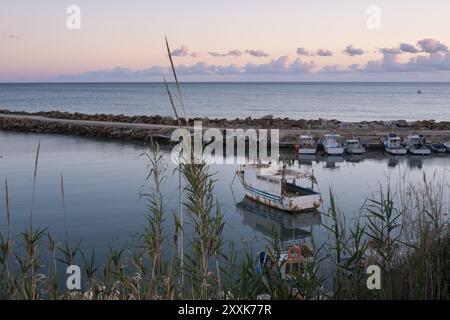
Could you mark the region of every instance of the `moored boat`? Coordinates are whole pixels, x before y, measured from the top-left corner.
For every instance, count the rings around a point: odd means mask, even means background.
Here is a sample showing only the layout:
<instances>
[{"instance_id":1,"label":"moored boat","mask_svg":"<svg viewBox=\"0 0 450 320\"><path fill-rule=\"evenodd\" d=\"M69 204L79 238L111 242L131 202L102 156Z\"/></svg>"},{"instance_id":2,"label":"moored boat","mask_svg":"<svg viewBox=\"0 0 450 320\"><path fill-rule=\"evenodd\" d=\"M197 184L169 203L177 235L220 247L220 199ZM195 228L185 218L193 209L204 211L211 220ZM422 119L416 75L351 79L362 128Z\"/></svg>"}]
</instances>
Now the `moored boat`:
<instances>
[{"instance_id":1,"label":"moored boat","mask_svg":"<svg viewBox=\"0 0 450 320\"><path fill-rule=\"evenodd\" d=\"M401 144L401 139L398 137L393 133L389 133L387 139L384 143L386 153L387 152L393 155L404 155L408 152L407 151Z\"/></svg>"},{"instance_id":2,"label":"moored boat","mask_svg":"<svg viewBox=\"0 0 450 320\"><path fill-rule=\"evenodd\" d=\"M432 143L434 144L431 144L430 148L433 152L440 153L446 153L448 150L445 144L436 143Z\"/></svg>"},{"instance_id":3,"label":"moored boat","mask_svg":"<svg viewBox=\"0 0 450 320\"><path fill-rule=\"evenodd\" d=\"M279 271L283 279L294 279L305 272L308 264L312 262L314 255L312 246L310 244L293 242L282 246L278 259L272 250L261 251L258 257L257 271L261 274L266 273L277 272Z\"/></svg>"},{"instance_id":4,"label":"moored boat","mask_svg":"<svg viewBox=\"0 0 450 320\"><path fill-rule=\"evenodd\" d=\"M408 152L414 155L429 155L431 154L431 150L427 147L425 145L425 139L423 135L408 135L406 142L406 148Z\"/></svg>"},{"instance_id":5,"label":"moored boat","mask_svg":"<svg viewBox=\"0 0 450 320\"><path fill-rule=\"evenodd\" d=\"M448 149L446 150L450 151L450 140L446 143L444 143L444 146Z\"/></svg>"},{"instance_id":6,"label":"moored boat","mask_svg":"<svg viewBox=\"0 0 450 320\"><path fill-rule=\"evenodd\" d=\"M256 201L272 207L286 211L297 213L318 208L322 202L321 194L314 190L315 179L312 175L284 168L281 169L276 166L265 164L253 164L249 165L244 165L240 167L237 173L245 189L247 197ZM302 180L311 184L311 188L298 185Z\"/></svg>"},{"instance_id":7,"label":"moored boat","mask_svg":"<svg viewBox=\"0 0 450 320\"><path fill-rule=\"evenodd\" d=\"M299 139L299 143L297 144L298 154L315 154L317 150L317 143L313 136L309 135L301 135Z\"/></svg>"},{"instance_id":8,"label":"moored boat","mask_svg":"<svg viewBox=\"0 0 450 320\"><path fill-rule=\"evenodd\" d=\"M333 134L325 134L324 137L323 145L325 153L329 155L342 155L344 152L344 147L342 143L338 141L341 137L340 135L332 133Z\"/></svg>"},{"instance_id":9,"label":"moored boat","mask_svg":"<svg viewBox=\"0 0 450 320\"><path fill-rule=\"evenodd\" d=\"M365 149L361 144L359 139L347 139L345 143L345 149L348 154L363 154L365 153Z\"/></svg>"}]
</instances>

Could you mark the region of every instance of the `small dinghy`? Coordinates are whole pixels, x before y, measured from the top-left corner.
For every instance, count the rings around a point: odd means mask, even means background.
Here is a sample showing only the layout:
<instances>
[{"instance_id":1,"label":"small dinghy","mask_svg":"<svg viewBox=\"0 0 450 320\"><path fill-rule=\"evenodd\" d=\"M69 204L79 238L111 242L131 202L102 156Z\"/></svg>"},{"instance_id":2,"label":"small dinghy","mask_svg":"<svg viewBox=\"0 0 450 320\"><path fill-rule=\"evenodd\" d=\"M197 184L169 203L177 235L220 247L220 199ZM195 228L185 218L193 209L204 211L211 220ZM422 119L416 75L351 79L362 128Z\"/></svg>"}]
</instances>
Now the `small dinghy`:
<instances>
[{"instance_id":1,"label":"small dinghy","mask_svg":"<svg viewBox=\"0 0 450 320\"><path fill-rule=\"evenodd\" d=\"M308 263L312 262L314 256L312 246L305 243L295 243L295 242L281 248L281 249L278 259L275 257L275 253L269 249L260 252L258 259L257 272L261 274L266 273L276 272L279 270L283 279L293 279L305 272Z\"/></svg>"}]
</instances>

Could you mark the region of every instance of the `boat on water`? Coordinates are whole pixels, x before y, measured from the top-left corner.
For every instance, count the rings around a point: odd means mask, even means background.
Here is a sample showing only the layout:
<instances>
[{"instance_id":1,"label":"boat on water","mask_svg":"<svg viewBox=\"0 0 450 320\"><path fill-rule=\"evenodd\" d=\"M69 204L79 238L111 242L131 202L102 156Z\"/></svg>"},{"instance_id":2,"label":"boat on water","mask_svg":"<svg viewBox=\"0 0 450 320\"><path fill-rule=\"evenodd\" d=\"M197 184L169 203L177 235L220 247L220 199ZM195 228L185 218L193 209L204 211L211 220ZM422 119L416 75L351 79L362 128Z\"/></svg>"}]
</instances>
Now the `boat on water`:
<instances>
[{"instance_id":1,"label":"boat on water","mask_svg":"<svg viewBox=\"0 0 450 320\"><path fill-rule=\"evenodd\" d=\"M365 149L361 144L359 139L347 139L345 143L345 151L349 154L363 154L365 153Z\"/></svg>"},{"instance_id":2,"label":"boat on water","mask_svg":"<svg viewBox=\"0 0 450 320\"><path fill-rule=\"evenodd\" d=\"M431 154L431 150L425 145L425 139L423 135L419 135L416 134L412 135L408 135L407 139L406 140L406 148L408 152L414 155L429 155Z\"/></svg>"},{"instance_id":3,"label":"boat on water","mask_svg":"<svg viewBox=\"0 0 450 320\"><path fill-rule=\"evenodd\" d=\"M440 153L445 153L449 150L448 149L445 144L436 143L432 143L434 144L431 144L430 148L433 152Z\"/></svg>"},{"instance_id":4,"label":"boat on water","mask_svg":"<svg viewBox=\"0 0 450 320\"><path fill-rule=\"evenodd\" d=\"M316 179L310 174L288 169L269 164L251 164L242 166L238 169L237 174L246 191L246 196L251 199L271 207L290 212L299 213L320 207L322 201L321 194L313 189ZM310 183L311 187L299 186L301 182L306 182Z\"/></svg>"},{"instance_id":5,"label":"boat on water","mask_svg":"<svg viewBox=\"0 0 450 320\"><path fill-rule=\"evenodd\" d=\"M385 149L386 152L393 155L404 155L408 152L407 151L401 144L401 138L397 137L395 133L389 133L387 139L384 143Z\"/></svg>"},{"instance_id":6,"label":"boat on water","mask_svg":"<svg viewBox=\"0 0 450 320\"><path fill-rule=\"evenodd\" d=\"M342 143L338 141L341 137L340 135L333 133L329 134L325 134L324 136L323 145L325 153L329 155L342 155L344 152L344 147Z\"/></svg>"},{"instance_id":7,"label":"boat on water","mask_svg":"<svg viewBox=\"0 0 450 320\"><path fill-rule=\"evenodd\" d=\"M446 150L450 151L450 140L446 143L444 143L444 146L448 149Z\"/></svg>"},{"instance_id":8,"label":"boat on water","mask_svg":"<svg viewBox=\"0 0 450 320\"><path fill-rule=\"evenodd\" d=\"M300 154L315 154L317 150L317 143L313 136L309 135L301 135L299 139L299 143L296 146L299 155Z\"/></svg>"},{"instance_id":9,"label":"boat on water","mask_svg":"<svg viewBox=\"0 0 450 320\"><path fill-rule=\"evenodd\" d=\"M307 268L307 264L312 262L314 257L313 247L310 244L293 242L285 244L281 247L278 258L273 250L267 249L260 252L258 257L257 272L261 274L266 273L270 273L274 271L278 274L278 270L283 279L294 279L299 275L303 274Z\"/></svg>"}]
</instances>

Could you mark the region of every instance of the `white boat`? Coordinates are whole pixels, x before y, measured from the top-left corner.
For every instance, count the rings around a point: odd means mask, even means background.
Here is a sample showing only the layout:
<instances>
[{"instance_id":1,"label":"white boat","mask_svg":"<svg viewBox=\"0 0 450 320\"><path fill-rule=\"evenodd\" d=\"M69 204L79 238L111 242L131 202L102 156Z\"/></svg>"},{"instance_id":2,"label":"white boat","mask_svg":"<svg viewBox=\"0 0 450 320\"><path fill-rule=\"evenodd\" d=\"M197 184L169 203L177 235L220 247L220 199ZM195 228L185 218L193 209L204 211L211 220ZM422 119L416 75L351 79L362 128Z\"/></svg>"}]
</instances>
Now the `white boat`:
<instances>
[{"instance_id":1,"label":"white boat","mask_svg":"<svg viewBox=\"0 0 450 320\"><path fill-rule=\"evenodd\" d=\"M406 142L406 148L411 154L416 155L429 155L431 154L431 150L427 147L425 145L425 140L423 135L408 135Z\"/></svg>"},{"instance_id":2,"label":"white boat","mask_svg":"<svg viewBox=\"0 0 450 320\"><path fill-rule=\"evenodd\" d=\"M340 135L336 134L332 133L334 134L325 134L324 137L323 145L325 153L329 155L342 155L344 152L344 147L342 143L337 141L340 137Z\"/></svg>"},{"instance_id":3,"label":"white boat","mask_svg":"<svg viewBox=\"0 0 450 320\"><path fill-rule=\"evenodd\" d=\"M315 139L312 136L308 135L301 135L299 139L299 142L297 146L298 148L298 154L315 154L317 150L317 143Z\"/></svg>"},{"instance_id":4,"label":"white boat","mask_svg":"<svg viewBox=\"0 0 450 320\"><path fill-rule=\"evenodd\" d=\"M406 149L402 147L401 143L401 139L398 137L393 133L389 133L387 139L384 144L385 146L385 151L393 155L404 155L407 153Z\"/></svg>"},{"instance_id":5,"label":"white boat","mask_svg":"<svg viewBox=\"0 0 450 320\"><path fill-rule=\"evenodd\" d=\"M348 154L363 154L365 153L365 149L361 144L359 139L350 139L345 141L345 149Z\"/></svg>"},{"instance_id":6,"label":"white boat","mask_svg":"<svg viewBox=\"0 0 450 320\"><path fill-rule=\"evenodd\" d=\"M275 208L296 213L318 208L322 201L320 193L314 191L313 186L315 182L315 178L309 174L283 168L282 170L277 166L266 164L253 164L251 165L244 165L240 167L237 173L245 189L247 197L256 201ZM303 181L307 182L311 184L311 188L297 185Z\"/></svg>"}]
</instances>

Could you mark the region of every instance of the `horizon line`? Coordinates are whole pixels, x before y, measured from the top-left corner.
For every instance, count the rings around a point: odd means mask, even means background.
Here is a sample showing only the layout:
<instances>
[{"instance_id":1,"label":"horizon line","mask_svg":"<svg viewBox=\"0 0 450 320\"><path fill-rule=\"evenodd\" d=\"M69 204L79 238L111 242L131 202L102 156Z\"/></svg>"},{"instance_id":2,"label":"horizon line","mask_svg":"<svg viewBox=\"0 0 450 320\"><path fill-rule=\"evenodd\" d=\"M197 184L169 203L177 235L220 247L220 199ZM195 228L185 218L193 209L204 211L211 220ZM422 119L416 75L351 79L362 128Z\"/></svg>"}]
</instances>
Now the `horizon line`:
<instances>
[{"instance_id":1,"label":"horizon line","mask_svg":"<svg viewBox=\"0 0 450 320\"><path fill-rule=\"evenodd\" d=\"M183 83L187 84L191 83L200 84L309 84L330 83L337 84L368 83L366 84L375 83L429 83L450 84L450 81L193 81L179 81L179 83ZM0 85L11 84L164 84L164 81L55 81L20 81L6 82L0 81ZM169 83L175 83L175 81L166 81Z\"/></svg>"}]
</instances>

